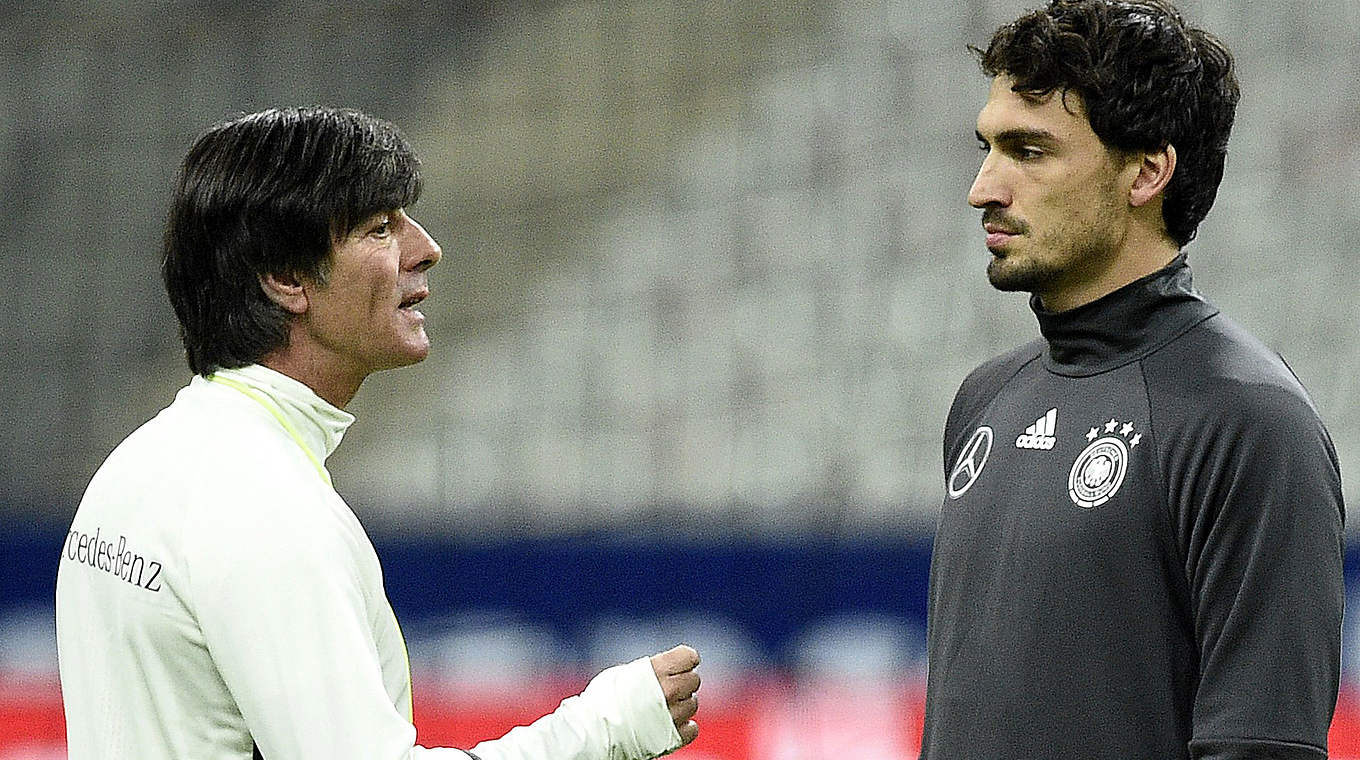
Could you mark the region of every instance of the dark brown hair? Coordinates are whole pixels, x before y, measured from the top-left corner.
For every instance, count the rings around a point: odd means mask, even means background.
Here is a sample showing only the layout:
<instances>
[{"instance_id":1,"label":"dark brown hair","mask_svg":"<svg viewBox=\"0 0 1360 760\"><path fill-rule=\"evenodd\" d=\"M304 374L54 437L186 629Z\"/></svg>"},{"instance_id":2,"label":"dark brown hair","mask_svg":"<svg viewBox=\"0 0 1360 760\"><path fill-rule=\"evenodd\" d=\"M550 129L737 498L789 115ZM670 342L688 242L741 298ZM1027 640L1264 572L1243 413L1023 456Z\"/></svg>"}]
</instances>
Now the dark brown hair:
<instances>
[{"instance_id":1,"label":"dark brown hair","mask_svg":"<svg viewBox=\"0 0 1360 760\"><path fill-rule=\"evenodd\" d=\"M1095 134L1111 149L1128 152L1157 150L1170 143L1177 152L1177 167L1165 191L1163 213L1168 234L1182 247L1195 237L1197 227L1212 206L1223 174L1229 136L1240 94L1232 57L1225 45L1208 32L1188 26L1175 7L1161 0L1051 0L1046 9L1033 11L996 31L986 49L971 47L987 76L1008 75L1016 92L1045 95L1056 91L1079 97Z\"/></svg>"}]
</instances>

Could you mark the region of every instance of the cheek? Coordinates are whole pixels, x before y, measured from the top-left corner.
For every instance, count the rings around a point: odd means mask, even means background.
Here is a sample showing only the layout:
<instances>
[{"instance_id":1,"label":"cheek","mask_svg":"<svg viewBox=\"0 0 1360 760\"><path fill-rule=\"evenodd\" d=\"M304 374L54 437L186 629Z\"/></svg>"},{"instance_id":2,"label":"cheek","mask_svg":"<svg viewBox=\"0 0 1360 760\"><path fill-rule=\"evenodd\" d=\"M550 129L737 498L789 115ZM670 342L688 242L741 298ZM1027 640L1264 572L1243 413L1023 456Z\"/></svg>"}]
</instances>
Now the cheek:
<instances>
[{"instance_id":1,"label":"cheek","mask_svg":"<svg viewBox=\"0 0 1360 760\"><path fill-rule=\"evenodd\" d=\"M1046 192L1036 195L1024 215L1026 221L1031 227L1037 238L1048 238L1061 237L1069 232L1082 212L1080 204L1073 199L1075 189L1064 183L1062 186L1048 188Z\"/></svg>"},{"instance_id":2,"label":"cheek","mask_svg":"<svg viewBox=\"0 0 1360 760\"><path fill-rule=\"evenodd\" d=\"M1108 181L1103 177L1081 177L1065 183L1046 194L1043 200L1043 212L1051 228L1056 229L1074 230L1088 227L1095 221L1105 216L1109 207L1105 186Z\"/></svg>"},{"instance_id":3,"label":"cheek","mask_svg":"<svg viewBox=\"0 0 1360 760\"><path fill-rule=\"evenodd\" d=\"M356 303L365 303L371 312L385 312L396 308L400 299L396 273L383 269L375 269L364 272L362 293L356 293Z\"/></svg>"}]
</instances>

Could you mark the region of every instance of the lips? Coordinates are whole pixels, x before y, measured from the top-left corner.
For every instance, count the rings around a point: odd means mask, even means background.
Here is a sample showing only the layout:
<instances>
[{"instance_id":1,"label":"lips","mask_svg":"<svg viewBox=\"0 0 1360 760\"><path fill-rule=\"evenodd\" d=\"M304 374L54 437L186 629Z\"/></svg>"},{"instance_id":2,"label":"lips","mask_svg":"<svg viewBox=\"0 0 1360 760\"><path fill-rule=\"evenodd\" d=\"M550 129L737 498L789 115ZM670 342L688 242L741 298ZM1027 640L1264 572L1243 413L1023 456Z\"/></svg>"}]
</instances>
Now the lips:
<instances>
[{"instance_id":1,"label":"lips","mask_svg":"<svg viewBox=\"0 0 1360 760\"><path fill-rule=\"evenodd\" d=\"M990 220L984 216L983 227L986 234L986 246L990 249L995 250L1002 247L1013 238L1024 233L1019 225L1002 221Z\"/></svg>"},{"instance_id":2,"label":"lips","mask_svg":"<svg viewBox=\"0 0 1360 760\"><path fill-rule=\"evenodd\" d=\"M429 296L429 289L422 289L410 295L400 302L399 309L411 309Z\"/></svg>"}]
</instances>

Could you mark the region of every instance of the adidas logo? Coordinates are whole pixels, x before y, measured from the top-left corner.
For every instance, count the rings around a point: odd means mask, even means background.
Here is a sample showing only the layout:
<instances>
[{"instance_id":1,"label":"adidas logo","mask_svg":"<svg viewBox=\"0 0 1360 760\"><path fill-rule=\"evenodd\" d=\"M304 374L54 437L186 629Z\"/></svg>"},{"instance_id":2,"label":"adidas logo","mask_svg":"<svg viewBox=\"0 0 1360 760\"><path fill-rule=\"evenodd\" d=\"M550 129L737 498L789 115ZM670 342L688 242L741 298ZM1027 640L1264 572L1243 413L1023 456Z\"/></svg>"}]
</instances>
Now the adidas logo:
<instances>
[{"instance_id":1,"label":"adidas logo","mask_svg":"<svg viewBox=\"0 0 1360 760\"><path fill-rule=\"evenodd\" d=\"M1056 442L1055 434L1057 409L1053 408L1026 429L1024 433L1016 439L1016 447L1025 449L1052 450Z\"/></svg>"}]
</instances>

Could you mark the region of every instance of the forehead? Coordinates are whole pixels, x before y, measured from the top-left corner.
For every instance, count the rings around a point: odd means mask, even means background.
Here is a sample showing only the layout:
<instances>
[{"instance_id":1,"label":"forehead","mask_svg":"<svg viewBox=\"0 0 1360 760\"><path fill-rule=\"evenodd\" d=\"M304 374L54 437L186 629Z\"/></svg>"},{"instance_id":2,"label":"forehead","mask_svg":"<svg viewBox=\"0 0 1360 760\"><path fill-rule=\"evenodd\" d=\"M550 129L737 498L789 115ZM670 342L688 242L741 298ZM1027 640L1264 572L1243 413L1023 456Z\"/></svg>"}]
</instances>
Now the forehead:
<instances>
[{"instance_id":1,"label":"forehead","mask_svg":"<svg viewBox=\"0 0 1360 760\"><path fill-rule=\"evenodd\" d=\"M1099 140L1090 127L1081 98L1077 94L1058 91L1041 96L1017 93L1011 89L1015 81L1003 74L993 78L986 103L979 113L977 120L977 132L986 139L1009 132L1026 131L1044 131L1058 139L1077 143L1090 142L1098 144Z\"/></svg>"}]
</instances>

